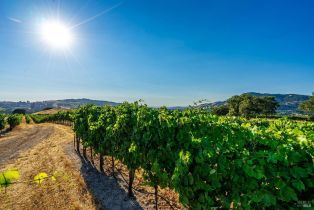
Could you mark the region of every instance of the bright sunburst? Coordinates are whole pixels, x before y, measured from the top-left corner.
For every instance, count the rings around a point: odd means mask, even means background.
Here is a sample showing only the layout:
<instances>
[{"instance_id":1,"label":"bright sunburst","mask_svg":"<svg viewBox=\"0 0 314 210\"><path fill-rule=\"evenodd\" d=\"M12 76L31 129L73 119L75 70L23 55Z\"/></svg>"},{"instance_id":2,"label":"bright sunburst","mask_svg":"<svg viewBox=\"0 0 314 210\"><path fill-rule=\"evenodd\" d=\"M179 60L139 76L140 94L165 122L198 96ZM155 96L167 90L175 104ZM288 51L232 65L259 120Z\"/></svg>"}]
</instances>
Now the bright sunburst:
<instances>
[{"instance_id":1,"label":"bright sunburst","mask_svg":"<svg viewBox=\"0 0 314 210\"><path fill-rule=\"evenodd\" d=\"M57 7L56 11L51 12L51 14L56 14L50 18L44 19L40 22L37 28L37 33L39 34L41 42L46 45L51 49L60 51L65 51L65 55L70 53L73 57L71 48L75 41L74 37L73 30L78 27L91 21L103 15L120 6L122 2L119 3L107 9L106 9L95 15L85 19L79 22L69 25L60 19L60 0L57 3ZM16 21L15 19L11 21Z\"/></svg>"},{"instance_id":2,"label":"bright sunburst","mask_svg":"<svg viewBox=\"0 0 314 210\"><path fill-rule=\"evenodd\" d=\"M41 23L40 28L40 33L42 41L46 43L49 47L56 49L66 49L70 47L72 45L73 41L73 35L71 29L65 24L60 21L56 20L46 20Z\"/></svg>"}]
</instances>

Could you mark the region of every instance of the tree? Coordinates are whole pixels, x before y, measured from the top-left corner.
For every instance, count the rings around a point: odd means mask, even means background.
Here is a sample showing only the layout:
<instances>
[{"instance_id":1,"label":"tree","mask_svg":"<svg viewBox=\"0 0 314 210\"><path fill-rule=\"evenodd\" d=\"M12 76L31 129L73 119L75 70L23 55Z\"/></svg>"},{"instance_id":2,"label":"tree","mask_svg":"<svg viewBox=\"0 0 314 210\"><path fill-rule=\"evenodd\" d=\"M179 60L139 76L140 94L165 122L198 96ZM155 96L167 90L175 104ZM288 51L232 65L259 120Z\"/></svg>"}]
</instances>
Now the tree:
<instances>
[{"instance_id":1,"label":"tree","mask_svg":"<svg viewBox=\"0 0 314 210\"><path fill-rule=\"evenodd\" d=\"M223 116L227 115L229 113L229 109L228 105L224 104L223 105L215 106L211 107L210 109L211 113L216 115Z\"/></svg>"},{"instance_id":2,"label":"tree","mask_svg":"<svg viewBox=\"0 0 314 210\"><path fill-rule=\"evenodd\" d=\"M234 116L238 116L239 114L239 107L242 100L241 96L235 95L237 96L233 96L227 100L227 104L229 109L229 113L227 114Z\"/></svg>"},{"instance_id":3,"label":"tree","mask_svg":"<svg viewBox=\"0 0 314 210\"><path fill-rule=\"evenodd\" d=\"M267 115L271 115L276 113L276 109L279 107L279 103L275 100L275 97L271 96L265 96L261 97L256 97L257 102L256 105L261 114Z\"/></svg>"},{"instance_id":4,"label":"tree","mask_svg":"<svg viewBox=\"0 0 314 210\"><path fill-rule=\"evenodd\" d=\"M253 96L248 94L245 94L241 95L241 101L239 105L239 115L247 117L254 115L255 115L259 112L257 104L257 100L256 97Z\"/></svg>"},{"instance_id":5,"label":"tree","mask_svg":"<svg viewBox=\"0 0 314 210\"><path fill-rule=\"evenodd\" d=\"M304 102L300 104L299 109L304 112L310 115L312 116L310 117L314 117L314 92L313 95L308 99L310 100L304 101Z\"/></svg>"},{"instance_id":6,"label":"tree","mask_svg":"<svg viewBox=\"0 0 314 210\"><path fill-rule=\"evenodd\" d=\"M267 97L261 97L255 96L248 94L243 94L239 96L234 96L227 100L227 104L229 111L228 115L237 116L244 116L246 117L258 115L262 114L265 115L275 114L276 110L279 105L275 98L266 96Z\"/></svg>"},{"instance_id":7,"label":"tree","mask_svg":"<svg viewBox=\"0 0 314 210\"><path fill-rule=\"evenodd\" d=\"M24 114L25 116L26 110L24 109L17 108L19 109L15 109L12 113L13 114Z\"/></svg>"},{"instance_id":8,"label":"tree","mask_svg":"<svg viewBox=\"0 0 314 210\"><path fill-rule=\"evenodd\" d=\"M5 115L0 113L0 130L4 129L6 124L6 119L5 121L6 117Z\"/></svg>"},{"instance_id":9,"label":"tree","mask_svg":"<svg viewBox=\"0 0 314 210\"><path fill-rule=\"evenodd\" d=\"M11 130L15 127L20 124L22 119L21 115L15 114L13 114L9 116L7 120L7 121L10 126L10 130Z\"/></svg>"}]
</instances>

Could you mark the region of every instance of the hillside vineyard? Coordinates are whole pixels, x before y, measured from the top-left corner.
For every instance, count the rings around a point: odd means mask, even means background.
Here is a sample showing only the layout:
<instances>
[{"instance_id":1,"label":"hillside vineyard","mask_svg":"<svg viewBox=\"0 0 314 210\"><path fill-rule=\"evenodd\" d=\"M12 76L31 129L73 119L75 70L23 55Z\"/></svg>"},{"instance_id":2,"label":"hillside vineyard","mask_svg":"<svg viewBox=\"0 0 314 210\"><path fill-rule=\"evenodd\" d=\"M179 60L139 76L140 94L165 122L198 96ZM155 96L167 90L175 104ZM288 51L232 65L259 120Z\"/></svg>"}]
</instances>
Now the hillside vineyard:
<instances>
[{"instance_id":1,"label":"hillside vineyard","mask_svg":"<svg viewBox=\"0 0 314 210\"><path fill-rule=\"evenodd\" d=\"M47 116L33 116L34 121L72 121L77 143L83 144L84 148L90 147L101 156L111 156L126 165L130 173L129 188L129 195L132 196L132 184L135 170L141 169L146 183L154 187L157 195L158 187L163 188L168 187L178 192L181 204L190 209L210 209L210 207L252 209L287 209L292 207L297 208L306 201L313 204L314 180L313 172L314 136L314 124L307 122L297 122L284 119L274 120L248 119L229 117L218 117L199 109L189 109L182 111L171 111L164 108L156 109L134 103L124 103L116 107L106 106L100 107L92 105L83 106L72 113L64 112Z\"/></svg>"}]
</instances>

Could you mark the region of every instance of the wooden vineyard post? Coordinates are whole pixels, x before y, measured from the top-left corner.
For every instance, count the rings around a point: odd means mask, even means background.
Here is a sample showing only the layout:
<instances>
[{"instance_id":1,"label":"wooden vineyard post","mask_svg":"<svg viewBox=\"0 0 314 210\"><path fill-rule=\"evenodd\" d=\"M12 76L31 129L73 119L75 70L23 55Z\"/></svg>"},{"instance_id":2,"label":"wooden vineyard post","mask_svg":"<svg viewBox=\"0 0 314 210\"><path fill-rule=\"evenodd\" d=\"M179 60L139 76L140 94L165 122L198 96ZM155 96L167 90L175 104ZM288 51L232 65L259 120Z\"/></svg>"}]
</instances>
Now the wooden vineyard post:
<instances>
[{"instance_id":1,"label":"wooden vineyard post","mask_svg":"<svg viewBox=\"0 0 314 210\"><path fill-rule=\"evenodd\" d=\"M130 197L134 197L133 190L132 188L134 179L135 171L134 169L130 169L129 172L129 181L128 192L128 196Z\"/></svg>"},{"instance_id":2,"label":"wooden vineyard post","mask_svg":"<svg viewBox=\"0 0 314 210\"><path fill-rule=\"evenodd\" d=\"M103 169L104 161L104 157L102 153L100 153L99 164L100 162L100 170L103 174L104 172L104 167Z\"/></svg>"}]
</instances>

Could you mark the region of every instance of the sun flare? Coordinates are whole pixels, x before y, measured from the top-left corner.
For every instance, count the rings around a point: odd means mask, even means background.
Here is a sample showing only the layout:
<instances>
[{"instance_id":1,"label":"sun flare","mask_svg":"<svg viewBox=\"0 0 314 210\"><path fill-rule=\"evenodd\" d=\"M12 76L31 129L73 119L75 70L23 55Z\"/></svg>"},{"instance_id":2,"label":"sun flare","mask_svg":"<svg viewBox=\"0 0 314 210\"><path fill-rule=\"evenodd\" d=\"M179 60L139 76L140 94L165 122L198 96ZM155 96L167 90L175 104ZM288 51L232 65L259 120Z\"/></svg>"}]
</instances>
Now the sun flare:
<instances>
[{"instance_id":1,"label":"sun flare","mask_svg":"<svg viewBox=\"0 0 314 210\"><path fill-rule=\"evenodd\" d=\"M46 43L50 47L56 49L64 49L68 48L72 45L73 41L73 35L71 29L65 24L59 21L55 21L53 20L51 21L43 21L40 26L40 33L42 41Z\"/></svg>"}]
</instances>

